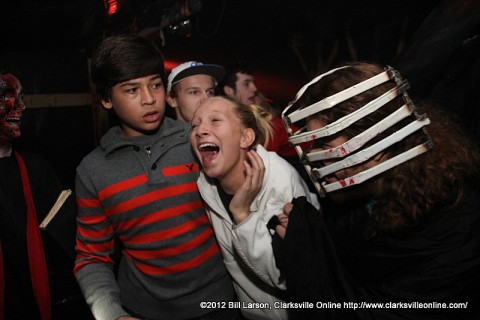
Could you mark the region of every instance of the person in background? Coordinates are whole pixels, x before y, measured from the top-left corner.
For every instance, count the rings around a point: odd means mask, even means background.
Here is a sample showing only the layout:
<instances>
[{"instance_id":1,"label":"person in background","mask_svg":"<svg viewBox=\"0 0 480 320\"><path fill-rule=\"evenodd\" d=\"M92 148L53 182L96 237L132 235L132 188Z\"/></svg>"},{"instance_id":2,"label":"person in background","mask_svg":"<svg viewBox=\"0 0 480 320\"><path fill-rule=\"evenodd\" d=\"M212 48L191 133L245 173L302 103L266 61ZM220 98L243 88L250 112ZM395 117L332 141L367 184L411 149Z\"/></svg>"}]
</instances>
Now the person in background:
<instances>
[{"instance_id":1,"label":"person in background","mask_svg":"<svg viewBox=\"0 0 480 320\"><path fill-rule=\"evenodd\" d=\"M282 235L286 231L281 250L289 302L320 301L332 303L341 307L291 310L292 319L480 319L479 289L480 281L480 153L478 148L451 116L439 107L411 99L407 93L408 83L394 68L359 62L344 65L319 76L303 87L283 114L287 125L306 120L306 131L294 133L288 125L290 140L294 145L311 139L314 145L303 154L308 170L324 201L322 216L303 199L298 198L285 206L285 213L280 215L283 224L276 229Z\"/></svg>"},{"instance_id":2,"label":"person in background","mask_svg":"<svg viewBox=\"0 0 480 320\"><path fill-rule=\"evenodd\" d=\"M271 131L269 122L271 115L255 105L246 105L232 98L221 96L205 99L194 112L190 140L197 157L202 165L202 169L198 184L200 192L207 206L207 212L222 250L224 261L233 279L238 298L242 303L242 314L249 319L287 319L287 311L275 304L283 301L285 285L274 258L270 228L274 229L278 214L282 212L283 205L295 197L304 196L318 208L315 196L310 194L306 185L294 168L275 153L266 151L259 143L269 139ZM268 307L247 308L254 303L268 303Z\"/></svg>"},{"instance_id":3,"label":"person in background","mask_svg":"<svg viewBox=\"0 0 480 320\"><path fill-rule=\"evenodd\" d=\"M205 64L195 61L189 61L181 64L172 69L168 77L167 90L167 95L166 99L168 104L174 109L176 119L181 121L190 122L194 112L200 101L215 95L217 84L221 81L225 74L225 70L220 65L210 64Z\"/></svg>"},{"instance_id":4,"label":"person in background","mask_svg":"<svg viewBox=\"0 0 480 320\"><path fill-rule=\"evenodd\" d=\"M52 166L41 156L15 148L14 143L21 135L21 122L25 107L23 99L23 86L17 77L10 73L0 72L0 246L0 319L17 320L93 319L79 289L72 272L75 230L67 227L55 232L51 229L40 230L39 225L52 207L63 188ZM66 202L61 220L65 222L69 219L73 227L75 221L76 211L74 202Z\"/></svg>"},{"instance_id":5,"label":"person in background","mask_svg":"<svg viewBox=\"0 0 480 320\"><path fill-rule=\"evenodd\" d=\"M232 97L245 104L257 104L267 111L272 114L271 125L273 131L272 136L267 145L264 142L264 147L269 151L275 152L290 163L300 174L307 184L312 192L315 192L315 189L311 183L310 179L303 166L298 158L298 154L293 145L289 143L287 133L283 124L283 121L280 115L282 111L273 105L271 100L262 92L258 90L255 81L252 70L247 66L241 63L235 63L226 68L226 74L221 85L226 96ZM308 148L310 144L306 142L301 147Z\"/></svg>"},{"instance_id":6,"label":"person in background","mask_svg":"<svg viewBox=\"0 0 480 320\"><path fill-rule=\"evenodd\" d=\"M163 55L152 42L138 35L115 35L104 39L94 52L91 68L92 80L103 107L116 113L121 124L111 128L102 138L99 146L83 159L77 169L76 188L78 209L77 252L74 272L87 302L97 320L138 319L238 319L239 311L234 308L222 308L222 304L204 304L210 302L230 303L236 300L231 280L221 258L221 254L196 186L199 170L188 139L190 125L164 116L165 110L164 65ZM115 261L116 243L120 246L122 256Z\"/></svg>"},{"instance_id":7,"label":"person in background","mask_svg":"<svg viewBox=\"0 0 480 320\"><path fill-rule=\"evenodd\" d=\"M220 86L223 91L224 95L232 97L245 104L254 104L256 101L257 87L256 87L252 70L247 66L241 63L236 63L229 65L226 69L226 73L222 81Z\"/></svg>"}]
</instances>

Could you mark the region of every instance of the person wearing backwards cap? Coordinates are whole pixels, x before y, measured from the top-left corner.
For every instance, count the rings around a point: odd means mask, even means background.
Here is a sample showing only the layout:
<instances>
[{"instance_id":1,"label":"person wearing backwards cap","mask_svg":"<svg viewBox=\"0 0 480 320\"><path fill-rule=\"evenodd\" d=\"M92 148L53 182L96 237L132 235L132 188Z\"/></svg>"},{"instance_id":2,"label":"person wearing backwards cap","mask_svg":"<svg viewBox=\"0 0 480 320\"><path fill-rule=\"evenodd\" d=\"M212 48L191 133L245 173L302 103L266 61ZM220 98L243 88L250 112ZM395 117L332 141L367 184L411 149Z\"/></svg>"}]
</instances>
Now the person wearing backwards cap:
<instances>
[{"instance_id":1,"label":"person wearing backwards cap","mask_svg":"<svg viewBox=\"0 0 480 320\"><path fill-rule=\"evenodd\" d=\"M175 111L175 116L177 120L188 122L192 121L193 114L197 106L202 100L215 95L215 90L218 82L221 81L225 74L224 68L219 65L213 64L205 64L195 61L183 62L172 70L168 78L167 93L166 101Z\"/></svg>"}]
</instances>

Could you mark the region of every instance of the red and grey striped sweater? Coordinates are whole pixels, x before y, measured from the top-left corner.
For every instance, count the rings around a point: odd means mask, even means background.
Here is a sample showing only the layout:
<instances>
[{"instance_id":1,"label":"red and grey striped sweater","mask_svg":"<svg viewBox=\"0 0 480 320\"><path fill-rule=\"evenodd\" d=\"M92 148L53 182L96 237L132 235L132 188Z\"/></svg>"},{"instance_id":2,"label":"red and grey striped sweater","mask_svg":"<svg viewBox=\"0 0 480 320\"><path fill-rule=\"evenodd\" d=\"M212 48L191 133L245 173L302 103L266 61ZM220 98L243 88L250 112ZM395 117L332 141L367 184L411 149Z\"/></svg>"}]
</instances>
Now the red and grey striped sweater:
<instances>
[{"instance_id":1,"label":"red and grey striped sweater","mask_svg":"<svg viewBox=\"0 0 480 320\"><path fill-rule=\"evenodd\" d=\"M77 169L76 192L79 211L78 219L75 273L85 297L97 319L113 319L126 314L122 306L145 317L156 319L182 319L195 317L213 311L200 309L200 301L231 301L234 295L231 283L221 258L218 246L198 192L196 183L199 169L191 152L187 125L166 118L157 134L126 138L121 135L118 127L113 128L102 138L101 145L86 157ZM118 262L115 258L115 243L121 245L122 255ZM114 271L114 264L118 263L118 275Z\"/></svg>"}]
</instances>

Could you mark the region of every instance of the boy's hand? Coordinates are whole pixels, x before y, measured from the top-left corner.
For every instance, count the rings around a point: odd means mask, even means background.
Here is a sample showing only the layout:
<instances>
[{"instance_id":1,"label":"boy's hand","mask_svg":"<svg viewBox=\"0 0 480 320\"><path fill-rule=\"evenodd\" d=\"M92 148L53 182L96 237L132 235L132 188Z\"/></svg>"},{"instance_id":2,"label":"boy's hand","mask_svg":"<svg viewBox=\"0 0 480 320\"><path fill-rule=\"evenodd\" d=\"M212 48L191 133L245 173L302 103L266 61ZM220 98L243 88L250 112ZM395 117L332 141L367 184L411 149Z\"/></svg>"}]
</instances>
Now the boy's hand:
<instances>
[{"instance_id":1,"label":"boy's hand","mask_svg":"<svg viewBox=\"0 0 480 320\"><path fill-rule=\"evenodd\" d=\"M244 161L244 165L246 170L246 178L244 183L238 191L234 195L229 207L234 219L234 223L238 224L250 215L250 206L260 190L261 189L265 172L265 167L262 159L254 150L250 150L246 153L249 161Z\"/></svg>"}]
</instances>

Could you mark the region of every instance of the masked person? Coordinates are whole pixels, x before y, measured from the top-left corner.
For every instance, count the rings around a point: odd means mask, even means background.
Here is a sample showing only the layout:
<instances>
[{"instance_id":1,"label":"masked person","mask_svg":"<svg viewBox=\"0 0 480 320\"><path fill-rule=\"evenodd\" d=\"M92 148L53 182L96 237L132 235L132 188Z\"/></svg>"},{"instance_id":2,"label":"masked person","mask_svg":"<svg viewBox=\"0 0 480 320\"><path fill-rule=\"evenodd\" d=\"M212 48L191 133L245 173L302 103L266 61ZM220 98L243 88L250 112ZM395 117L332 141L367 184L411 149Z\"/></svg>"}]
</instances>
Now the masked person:
<instances>
[{"instance_id":1,"label":"masked person","mask_svg":"<svg viewBox=\"0 0 480 320\"><path fill-rule=\"evenodd\" d=\"M289 301L314 303L315 308L291 309L292 319L375 319L479 319L478 288L480 284L480 241L479 150L443 110L419 101L413 102L407 93L408 84L395 69L367 63L353 63L333 70L314 79L303 87L283 114L291 144L313 141L313 147L300 153L323 201L323 217L300 197L286 206L281 221L289 221L276 228L279 233L286 231L282 249L283 264ZM306 125L306 130L295 132L289 129L293 123Z\"/></svg>"},{"instance_id":2,"label":"masked person","mask_svg":"<svg viewBox=\"0 0 480 320\"><path fill-rule=\"evenodd\" d=\"M73 264L73 256L68 255L74 251L75 228L70 235L67 228L63 230L64 234L53 233L39 230L39 225L55 202L63 188L52 167L40 156L16 149L12 142L21 136L21 122L25 106L23 99L23 86L13 74L0 74L0 245L0 319L79 319L92 319L91 315L84 301L72 272ZM74 227L75 219L75 211L74 202L67 202L70 206L64 213L68 213ZM65 243L71 243L71 248L64 249Z\"/></svg>"}]
</instances>

